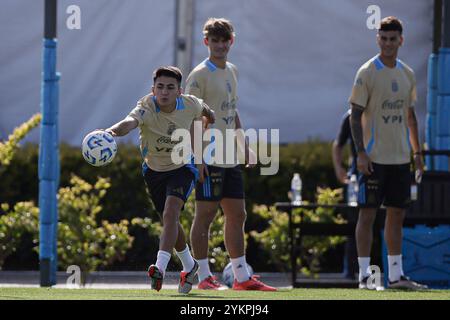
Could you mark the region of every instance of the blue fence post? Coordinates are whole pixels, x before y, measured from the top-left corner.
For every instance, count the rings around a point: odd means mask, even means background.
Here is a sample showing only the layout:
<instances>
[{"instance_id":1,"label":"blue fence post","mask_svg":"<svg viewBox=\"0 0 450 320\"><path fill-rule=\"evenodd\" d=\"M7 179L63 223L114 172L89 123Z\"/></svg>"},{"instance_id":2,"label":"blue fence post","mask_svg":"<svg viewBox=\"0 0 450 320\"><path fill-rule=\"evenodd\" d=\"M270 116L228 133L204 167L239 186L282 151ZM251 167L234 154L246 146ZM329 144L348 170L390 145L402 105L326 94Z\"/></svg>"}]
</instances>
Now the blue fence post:
<instances>
[{"instance_id":1,"label":"blue fence post","mask_svg":"<svg viewBox=\"0 0 450 320\"><path fill-rule=\"evenodd\" d=\"M436 149L436 118L437 98L438 90L437 92L438 62L438 54L432 53L429 58L428 63L428 79L427 84L428 88L427 93L427 110L425 132L425 137L427 146L429 150ZM435 166L435 162L432 156L425 156L425 163L428 170L434 170Z\"/></svg>"},{"instance_id":2,"label":"blue fence post","mask_svg":"<svg viewBox=\"0 0 450 320\"><path fill-rule=\"evenodd\" d=\"M47 287L56 284L57 256L56 240L57 234L57 198L56 198L59 182L59 156L58 147L59 143L58 134L58 87L59 75L56 71L56 59L57 39L44 39L42 84L41 91L41 110L42 116L40 140L39 165L39 198L40 218L39 222L40 238L39 252L40 266L40 285Z\"/></svg>"},{"instance_id":3,"label":"blue fence post","mask_svg":"<svg viewBox=\"0 0 450 320\"><path fill-rule=\"evenodd\" d=\"M437 117L437 130L436 139L437 149L444 150L450 150L450 48L443 47L439 49L438 74L438 88L437 107L436 111ZM444 156L437 157L436 170L449 171L448 162L448 158Z\"/></svg>"}]
</instances>

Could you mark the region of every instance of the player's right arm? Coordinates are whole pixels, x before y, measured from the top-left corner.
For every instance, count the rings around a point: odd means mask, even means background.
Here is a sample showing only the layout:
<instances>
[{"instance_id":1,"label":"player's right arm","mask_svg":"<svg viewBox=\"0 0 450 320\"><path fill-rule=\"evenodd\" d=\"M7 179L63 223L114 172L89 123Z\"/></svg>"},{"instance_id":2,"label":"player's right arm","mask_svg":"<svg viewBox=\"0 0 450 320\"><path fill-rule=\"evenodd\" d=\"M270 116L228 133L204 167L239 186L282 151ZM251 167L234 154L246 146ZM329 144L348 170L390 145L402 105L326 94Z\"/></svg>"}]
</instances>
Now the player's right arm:
<instances>
[{"instance_id":1,"label":"player's right arm","mask_svg":"<svg viewBox=\"0 0 450 320\"><path fill-rule=\"evenodd\" d=\"M343 166L342 165L342 160L343 148L342 146L338 144L337 140L336 139L333 143L332 148L332 159L336 177L340 183L345 184L347 179L347 174Z\"/></svg>"},{"instance_id":2,"label":"player's right arm","mask_svg":"<svg viewBox=\"0 0 450 320\"><path fill-rule=\"evenodd\" d=\"M109 128L104 131L106 131L110 133L114 136L123 136L127 134L134 129L138 127L139 123L136 119L130 116L127 116L126 118L119 122L115 124Z\"/></svg>"},{"instance_id":3,"label":"player's right arm","mask_svg":"<svg viewBox=\"0 0 450 320\"><path fill-rule=\"evenodd\" d=\"M363 137L362 116L369 99L369 94L371 86L370 82L370 69L368 65L363 65L357 72L349 101L351 104L351 115L350 122L351 130L357 154L357 169L362 173L369 176L373 170L371 161L365 149Z\"/></svg>"},{"instance_id":4,"label":"player's right arm","mask_svg":"<svg viewBox=\"0 0 450 320\"><path fill-rule=\"evenodd\" d=\"M359 171L366 175L370 175L373 171L372 163L365 149L364 145L362 123L362 115L364 111L364 107L356 104L352 103L351 119L350 121L352 134L355 146L357 153L357 166Z\"/></svg>"},{"instance_id":5,"label":"player's right arm","mask_svg":"<svg viewBox=\"0 0 450 320\"><path fill-rule=\"evenodd\" d=\"M255 153L250 146L249 142L245 136L242 122L241 122L238 110L236 109L235 121L236 125L235 127L237 142L238 151L238 155L240 154L244 155L244 162L246 168L252 168L256 166L257 162L257 157Z\"/></svg>"},{"instance_id":6,"label":"player's right arm","mask_svg":"<svg viewBox=\"0 0 450 320\"><path fill-rule=\"evenodd\" d=\"M341 183L346 184L348 179L347 178L347 173L345 169L342 164L343 160L343 150L345 145L349 139L351 135L350 120L350 115L347 113L342 120L338 134L332 145L332 158L336 176Z\"/></svg>"},{"instance_id":7,"label":"player's right arm","mask_svg":"<svg viewBox=\"0 0 450 320\"><path fill-rule=\"evenodd\" d=\"M199 115L201 116L196 117L192 123L190 128L191 144L193 150L192 150L194 154L194 157L196 157L195 151L196 145L195 147L195 142L197 137L195 137L195 133L200 133L201 131L200 141L202 141L202 138L205 130L205 126L202 124L202 120L203 116ZM203 144L200 145L201 150L198 160L197 158L195 159L195 163L197 163L197 168L199 172L199 182L202 183L204 182L206 176L210 175L209 174L206 164L204 163L202 155L203 155ZM195 126L198 126L196 125L200 125L200 132L197 132L197 130L195 130Z\"/></svg>"},{"instance_id":8,"label":"player's right arm","mask_svg":"<svg viewBox=\"0 0 450 320\"><path fill-rule=\"evenodd\" d=\"M342 155L344 146L348 139L349 116L346 116L342 122L340 127L339 132L336 138L333 142L333 146L331 152L332 157L333 161L334 172L339 182L345 184L347 180L347 173L342 165Z\"/></svg>"}]
</instances>

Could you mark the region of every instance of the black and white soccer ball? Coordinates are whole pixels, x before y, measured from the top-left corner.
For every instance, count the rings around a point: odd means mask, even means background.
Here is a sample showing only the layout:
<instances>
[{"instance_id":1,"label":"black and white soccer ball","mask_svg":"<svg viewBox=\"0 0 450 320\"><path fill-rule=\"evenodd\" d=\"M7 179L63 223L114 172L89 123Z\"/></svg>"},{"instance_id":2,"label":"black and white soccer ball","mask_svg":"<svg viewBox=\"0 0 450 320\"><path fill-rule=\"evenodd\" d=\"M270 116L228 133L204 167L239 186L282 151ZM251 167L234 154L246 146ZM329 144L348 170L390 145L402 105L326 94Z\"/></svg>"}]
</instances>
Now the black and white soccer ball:
<instances>
[{"instance_id":1,"label":"black and white soccer ball","mask_svg":"<svg viewBox=\"0 0 450 320\"><path fill-rule=\"evenodd\" d=\"M117 145L113 136L109 133L105 131L97 130L90 133L83 139L82 146L82 153L85 160L90 164L97 167L104 166L110 163L114 158L117 152Z\"/></svg>"},{"instance_id":2,"label":"black and white soccer ball","mask_svg":"<svg viewBox=\"0 0 450 320\"><path fill-rule=\"evenodd\" d=\"M222 274L222 282L230 288L232 288L234 280L234 274L232 268L232 264L230 261L225 267ZM253 269L247 262L247 267L250 274L251 277L254 273Z\"/></svg>"}]
</instances>

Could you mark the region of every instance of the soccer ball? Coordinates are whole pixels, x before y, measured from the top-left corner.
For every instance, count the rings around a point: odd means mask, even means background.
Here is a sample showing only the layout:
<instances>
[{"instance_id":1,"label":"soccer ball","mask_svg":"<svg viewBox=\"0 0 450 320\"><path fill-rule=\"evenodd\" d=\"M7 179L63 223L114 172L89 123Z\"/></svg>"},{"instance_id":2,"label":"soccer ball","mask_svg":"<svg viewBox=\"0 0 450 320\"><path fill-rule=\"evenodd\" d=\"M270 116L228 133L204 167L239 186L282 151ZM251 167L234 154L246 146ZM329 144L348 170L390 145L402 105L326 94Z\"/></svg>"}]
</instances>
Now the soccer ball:
<instances>
[{"instance_id":1,"label":"soccer ball","mask_svg":"<svg viewBox=\"0 0 450 320\"><path fill-rule=\"evenodd\" d=\"M82 146L82 153L85 160L90 164L97 167L103 166L109 164L114 158L116 154L117 150L117 145L112 135L107 132L99 130L97 130L90 133L83 139Z\"/></svg>"},{"instance_id":2,"label":"soccer ball","mask_svg":"<svg viewBox=\"0 0 450 320\"><path fill-rule=\"evenodd\" d=\"M230 288L232 288L234 280L234 274L232 268L232 264L231 262L227 264L223 271L222 275L222 279L223 283L227 285ZM254 272L251 266L247 263L247 268L251 277L254 273Z\"/></svg>"}]
</instances>

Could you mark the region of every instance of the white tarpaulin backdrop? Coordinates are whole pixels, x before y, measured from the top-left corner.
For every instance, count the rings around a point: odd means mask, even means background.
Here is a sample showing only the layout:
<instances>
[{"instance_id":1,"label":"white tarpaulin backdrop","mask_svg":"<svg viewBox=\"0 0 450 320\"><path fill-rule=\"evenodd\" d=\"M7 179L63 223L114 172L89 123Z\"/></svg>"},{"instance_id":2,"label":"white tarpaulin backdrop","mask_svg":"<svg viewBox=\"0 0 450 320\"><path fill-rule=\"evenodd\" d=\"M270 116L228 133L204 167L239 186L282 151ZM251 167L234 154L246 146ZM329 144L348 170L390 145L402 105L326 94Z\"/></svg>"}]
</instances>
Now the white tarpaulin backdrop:
<instances>
[{"instance_id":1,"label":"white tarpaulin backdrop","mask_svg":"<svg viewBox=\"0 0 450 320\"><path fill-rule=\"evenodd\" d=\"M237 37L228 59L238 66L240 76L238 88L240 114L246 128L279 128L281 142L303 141L309 138L334 139L341 117L348 107L347 101L355 74L359 66L379 52L375 41L376 31L365 27L370 14L365 11L369 5L379 5L382 16L396 15L403 21L405 41L399 56L416 71L419 98L417 108L422 132L425 116L427 61L431 50L433 7L433 0L335 0L304 1L300 0L195 0L195 13L193 67L207 57L207 50L202 41L202 26L207 17L228 17L235 25ZM172 64L174 57L175 1L163 0L67 0L58 2L58 70L62 75L60 82L60 139L71 144L79 145L84 135L95 128L104 128L122 119L134 105L137 99L148 92L151 85L151 72L160 65ZM40 110L40 81L43 21L43 1L27 0L2 0L0 15L0 136L2 140L18 125ZM66 8L73 3L81 8L81 30L69 30L66 26ZM38 129L27 140L39 141ZM137 141L137 132L124 139Z\"/></svg>"}]
</instances>

